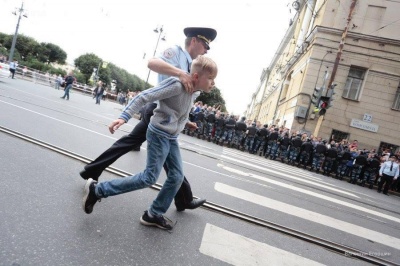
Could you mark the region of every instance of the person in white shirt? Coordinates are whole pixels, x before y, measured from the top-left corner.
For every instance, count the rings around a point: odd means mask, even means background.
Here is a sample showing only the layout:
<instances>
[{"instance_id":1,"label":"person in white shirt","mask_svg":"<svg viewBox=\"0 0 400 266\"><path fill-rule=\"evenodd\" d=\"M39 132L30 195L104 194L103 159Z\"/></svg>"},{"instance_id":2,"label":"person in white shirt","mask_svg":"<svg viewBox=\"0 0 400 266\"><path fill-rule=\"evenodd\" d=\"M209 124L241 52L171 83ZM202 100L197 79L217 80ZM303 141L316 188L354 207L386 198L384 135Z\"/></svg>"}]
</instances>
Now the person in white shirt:
<instances>
[{"instance_id":1,"label":"person in white shirt","mask_svg":"<svg viewBox=\"0 0 400 266\"><path fill-rule=\"evenodd\" d=\"M392 181L397 180L397 179L399 175L399 164L397 163L398 159L397 156L393 155L389 158L389 161L385 162L381 165L380 172L379 170L380 181L378 185L378 189L377 191L379 194L382 190L383 184L385 184L383 192L383 194L388 195L388 191L390 184L391 186Z\"/></svg>"},{"instance_id":2,"label":"person in white shirt","mask_svg":"<svg viewBox=\"0 0 400 266\"><path fill-rule=\"evenodd\" d=\"M18 65L18 61L14 59L13 61L9 63L9 68L10 74L9 78L10 76L13 80L14 78L15 72Z\"/></svg>"}]
</instances>

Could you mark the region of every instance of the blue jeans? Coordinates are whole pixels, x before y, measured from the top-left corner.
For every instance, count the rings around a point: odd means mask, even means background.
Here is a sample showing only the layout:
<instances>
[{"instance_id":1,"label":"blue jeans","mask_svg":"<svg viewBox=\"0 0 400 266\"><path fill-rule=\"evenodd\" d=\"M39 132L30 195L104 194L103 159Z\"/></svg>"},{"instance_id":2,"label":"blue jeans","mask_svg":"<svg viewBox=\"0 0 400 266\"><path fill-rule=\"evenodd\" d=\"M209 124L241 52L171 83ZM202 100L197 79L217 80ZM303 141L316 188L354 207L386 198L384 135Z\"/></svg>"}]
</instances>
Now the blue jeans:
<instances>
[{"instance_id":1,"label":"blue jeans","mask_svg":"<svg viewBox=\"0 0 400 266\"><path fill-rule=\"evenodd\" d=\"M73 84L69 84L68 86L67 84L64 90L64 96L61 97L63 98L69 99L69 90L71 89L72 85Z\"/></svg>"},{"instance_id":2,"label":"blue jeans","mask_svg":"<svg viewBox=\"0 0 400 266\"><path fill-rule=\"evenodd\" d=\"M103 95L101 94L97 94L96 97L96 104L100 104L101 99Z\"/></svg>"},{"instance_id":3,"label":"blue jeans","mask_svg":"<svg viewBox=\"0 0 400 266\"><path fill-rule=\"evenodd\" d=\"M165 162L169 170L167 175L167 179L149 209L150 213L158 216L162 215L167 211L182 183L183 179L182 161L178 143L176 139L171 139L156 133L148 129L146 136L148 144L147 147L147 160L146 169L142 172L135 175L99 183L96 187L95 193L98 197L103 198L129 192L148 187L156 183Z\"/></svg>"}]
</instances>

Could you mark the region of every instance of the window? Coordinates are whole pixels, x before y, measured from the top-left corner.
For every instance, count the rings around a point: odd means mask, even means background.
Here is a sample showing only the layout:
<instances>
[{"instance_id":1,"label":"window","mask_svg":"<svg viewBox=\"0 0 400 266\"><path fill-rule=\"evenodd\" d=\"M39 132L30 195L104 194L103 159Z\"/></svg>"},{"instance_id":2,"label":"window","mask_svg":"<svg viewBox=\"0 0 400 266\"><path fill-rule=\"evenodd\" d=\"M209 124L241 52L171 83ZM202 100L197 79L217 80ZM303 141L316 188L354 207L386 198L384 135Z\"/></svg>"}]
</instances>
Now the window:
<instances>
[{"instance_id":1,"label":"window","mask_svg":"<svg viewBox=\"0 0 400 266\"><path fill-rule=\"evenodd\" d=\"M400 112L400 82L399 85L397 89L397 91L394 98L394 102L392 108L392 109L399 110Z\"/></svg>"},{"instance_id":2,"label":"window","mask_svg":"<svg viewBox=\"0 0 400 266\"><path fill-rule=\"evenodd\" d=\"M281 95L280 97L280 101L284 100L284 98L285 100L288 93L289 87L291 80L291 76L293 72L293 70L287 77L285 81L284 82Z\"/></svg>"},{"instance_id":3,"label":"window","mask_svg":"<svg viewBox=\"0 0 400 266\"><path fill-rule=\"evenodd\" d=\"M365 75L366 71L366 69L359 68L355 67L352 66L350 69L345 86L342 97L347 98L353 100L358 100L360 95L361 89Z\"/></svg>"},{"instance_id":4,"label":"window","mask_svg":"<svg viewBox=\"0 0 400 266\"><path fill-rule=\"evenodd\" d=\"M391 153L395 154L396 153L399 151L400 147L397 145L384 142L381 142L378 149L378 153L382 154L381 153L382 151L388 149L390 149Z\"/></svg>"},{"instance_id":5,"label":"window","mask_svg":"<svg viewBox=\"0 0 400 266\"><path fill-rule=\"evenodd\" d=\"M334 140L336 142L340 142L344 139L348 140L350 134L346 132L338 131L340 130L334 130L333 128L332 133L330 139L330 140Z\"/></svg>"}]
</instances>

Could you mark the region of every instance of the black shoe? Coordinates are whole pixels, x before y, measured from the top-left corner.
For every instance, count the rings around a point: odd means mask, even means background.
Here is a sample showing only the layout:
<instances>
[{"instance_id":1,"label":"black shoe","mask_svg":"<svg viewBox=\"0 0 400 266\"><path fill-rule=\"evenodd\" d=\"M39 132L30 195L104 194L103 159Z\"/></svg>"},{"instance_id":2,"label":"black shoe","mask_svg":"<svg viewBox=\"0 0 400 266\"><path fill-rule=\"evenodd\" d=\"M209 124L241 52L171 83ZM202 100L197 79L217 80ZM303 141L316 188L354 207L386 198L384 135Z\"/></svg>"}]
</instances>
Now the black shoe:
<instances>
[{"instance_id":1,"label":"black shoe","mask_svg":"<svg viewBox=\"0 0 400 266\"><path fill-rule=\"evenodd\" d=\"M389 196L389 194L384 192L383 194L387 196Z\"/></svg>"},{"instance_id":2,"label":"black shoe","mask_svg":"<svg viewBox=\"0 0 400 266\"><path fill-rule=\"evenodd\" d=\"M84 171L83 169L80 173L80 175L83 179L87 180L91 178L95 181L97 182L99 177L99 175L94 175L90 173L84 169Z\"/></svg>"},{"instance_id":3,"label":"black shoe","mask_svg":"<svg viewBox=\"0 0 400 266\"><path fill-rule=\"evenodd\" d=\"M377 190L378 193L381 193L381 190Z\"/></svg>"},{"instance_id":4,"label":"black shoe","mask_svg":"<svg viewBox=\"0 0 400 266\"><path fill-rule=\"evenodd\" d=\"M206 199L193 199L186 207L186 209L195 209L203 205L206 201Z\"/></svg>"},{"instance_id":5,"label":"black shoe","mask_svg":"<svg viewBox=\"0 0 400 266\"><path fill-rule=\"evenodd\" d=\"M143 215L142 215L140 219L140 223L147 226L155 226L162 229L167 230L172 230L173 226L171 225L172 223L172 221L167 218L166 218L163 216L155 216L151 217L148 215L148 211L145 211Z\"/></svg>"},{"instance_id":6,"label":"black shoe","mask_svg":"<svg viewBox=\"0 0 400 266\"><path fill-rule=\"evenodd\" d=\"M85 212L85 213L89 214L92 213L93 209L94 206L97 201L100 201L100 198L96 196L95 191L95 189L97 182L90 178L89 178L86 183L84 189L83 205L82 206Z\"/></svg>"}]
</instances>

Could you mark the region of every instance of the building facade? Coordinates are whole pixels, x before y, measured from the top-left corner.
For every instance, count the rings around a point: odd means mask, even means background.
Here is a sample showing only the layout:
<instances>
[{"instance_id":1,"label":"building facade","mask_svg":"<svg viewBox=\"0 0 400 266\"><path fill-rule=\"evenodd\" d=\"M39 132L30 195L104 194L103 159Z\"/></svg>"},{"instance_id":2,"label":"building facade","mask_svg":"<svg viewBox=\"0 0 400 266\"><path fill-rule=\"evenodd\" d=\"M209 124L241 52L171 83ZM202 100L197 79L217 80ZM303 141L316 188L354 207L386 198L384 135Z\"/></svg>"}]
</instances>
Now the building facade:
<instances>
[{"instance_id":1,"label":"building facade","mask_svg":"<svg viewBox=\"0 0 400 266\"><path fill-rule=\"evenodd\" d=\"M260 83L247 109L246 116L260 121L265 124L273 124L286 127L294 131L303 131L327 139L342 140L340 139L358 140L360 147L368 149L390 147L396 150L400 144L400 36L397 29L400 25L399 2L386 0L303 0L297 2L298 12L276 51L276 55L261 76ZM330 101L332 105L326 111L325 115L319 115L317 106L312 103L312 95L315 88L321 88L322 96L328 96L334 93Z\"/></svg>"}]
</instances>

